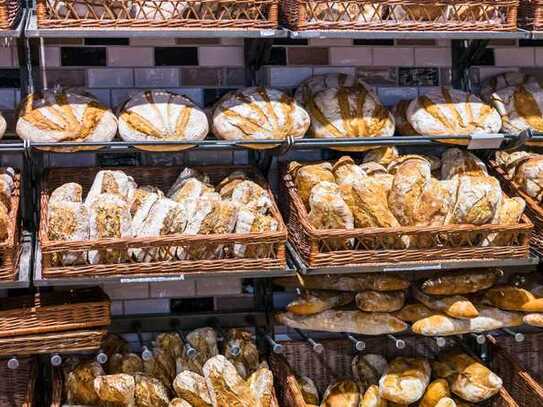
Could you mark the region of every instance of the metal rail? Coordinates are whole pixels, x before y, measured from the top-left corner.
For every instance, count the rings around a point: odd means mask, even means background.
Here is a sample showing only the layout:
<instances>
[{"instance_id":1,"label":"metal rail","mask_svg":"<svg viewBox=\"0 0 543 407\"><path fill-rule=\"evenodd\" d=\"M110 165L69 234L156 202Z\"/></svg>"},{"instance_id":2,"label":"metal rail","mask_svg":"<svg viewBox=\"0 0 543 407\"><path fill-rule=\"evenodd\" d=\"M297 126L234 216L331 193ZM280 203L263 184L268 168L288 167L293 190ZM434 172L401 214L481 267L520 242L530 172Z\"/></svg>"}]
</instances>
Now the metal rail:
<instances>
[{"instance_id":1,"label":"metal rail","mask_svg":"<svg viewBox=\"0 0 543 407\"><path fill-rule=\"evenodd\" d=\"M330 38L374 39L462 39L466 40L481 39L531 39L531 32L525 30L519 29L513 32L469 31L454 31L450 32L444 31L386 31L367 30L365 31L359 30L318 30L296 31L289 31L289 37L295 39L306 39L317 38L321 39Z\"/></svg>"}]
</instances>

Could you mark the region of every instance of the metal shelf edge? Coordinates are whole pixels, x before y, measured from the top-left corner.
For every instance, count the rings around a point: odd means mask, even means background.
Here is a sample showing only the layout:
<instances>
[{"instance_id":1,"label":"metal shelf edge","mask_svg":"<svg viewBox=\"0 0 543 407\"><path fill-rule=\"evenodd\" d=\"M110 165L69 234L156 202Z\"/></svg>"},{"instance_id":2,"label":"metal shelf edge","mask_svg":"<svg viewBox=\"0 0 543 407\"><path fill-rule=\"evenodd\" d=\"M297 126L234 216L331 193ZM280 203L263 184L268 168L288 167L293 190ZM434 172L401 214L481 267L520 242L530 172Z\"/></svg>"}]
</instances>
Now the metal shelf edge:
<instances>
[{"instance_id":1,"label":"metal shelf edge","mask_svg":"<svg viewBox=\"0 0 543 407\"><path fill-rule=\"evenodd\" d=\"M335 38L370 39L463 39L467 40L482 39L531 39L531 32L520 29L514 32L484 31L383 31L377 31L369 30L365 31L353 30L318 30L296 31L290 31L290 38L296 39Z\"/></svg>"}]
</instances>

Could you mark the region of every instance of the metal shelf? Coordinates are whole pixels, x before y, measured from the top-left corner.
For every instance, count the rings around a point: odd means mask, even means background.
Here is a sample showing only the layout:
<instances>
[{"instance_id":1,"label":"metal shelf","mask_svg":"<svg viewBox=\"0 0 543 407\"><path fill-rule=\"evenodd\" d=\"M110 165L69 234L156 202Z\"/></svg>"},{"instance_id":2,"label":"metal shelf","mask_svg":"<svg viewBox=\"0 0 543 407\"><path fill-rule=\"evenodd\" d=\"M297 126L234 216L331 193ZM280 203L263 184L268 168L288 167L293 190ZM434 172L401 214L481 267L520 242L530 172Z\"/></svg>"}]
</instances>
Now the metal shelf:
<instances>
[{"instance_id":1,"label":"metal shelf","mask_svg":"<svg viewBox=\"0 0 543 407\"><path fill-rule=\"evenodd\" d=\"M13 281L0 281L0 289L7 289L28 288L30 284L32 252L32 243L29 233L23 240L21 253L19 261L19 267L17 275L17 280Z\"/></svg>"},{"instance_id":2,"label":"metal shelf","mask_svg":"<svg viewBox=\"0 0 543 407\"><path fill-rule=\"evenodd\" d=\"M370 39L457 39L464 40L487 39L531 39L531 34L528 30L519 30L512 32L474 31L455 31L451 32L445 31L384 31L332 30L318 30L296 31L290 31L289 36L294 39L329 38Z\"/></svg>"},{"instance_id":3,"label":"metal shelf","mask_svg":"<svg viewBox=\"0 0 543 407\"><path fill-rule=\"evenodd\" d=\"M21 35L23 31L23 27L25 26L26 19L28 11L25 9L23 9L21 15L20 19L17 25L17 26L12 29L8 30L0 30L0 38L19 38Z\"/></svg>"}]
</instances>

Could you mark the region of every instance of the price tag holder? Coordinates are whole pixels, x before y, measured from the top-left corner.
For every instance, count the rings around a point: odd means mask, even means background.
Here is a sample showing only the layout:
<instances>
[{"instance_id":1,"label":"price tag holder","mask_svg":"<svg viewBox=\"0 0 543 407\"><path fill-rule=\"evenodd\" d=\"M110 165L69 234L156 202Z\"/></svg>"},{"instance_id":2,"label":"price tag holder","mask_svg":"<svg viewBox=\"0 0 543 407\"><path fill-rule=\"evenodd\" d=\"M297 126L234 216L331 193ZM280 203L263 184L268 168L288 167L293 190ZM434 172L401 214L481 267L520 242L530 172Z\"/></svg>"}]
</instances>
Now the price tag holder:
<instances>
[{"instance_id":1,"label":"price tag holder","mask_svg":"<svg viewBox=\"0 0 543 407\"><path fill-rule=\"evenodd\" d=\"M263 37L270 37L275 35L275 30L271 29L266 29L268 30L260 30L260 36Z\"/></svg>"},{"instance_id":2,"label":"price tag holder","mask_svg":"<svg viewBox=\"0 0 543 407\"><path fill-rule=\"evenodd\" d=\"M468 150L487 149L499 149L505 137L501 134L475 134L471 136L470 141L468 145Z\"/></svg>"},{"instance_id":3,"label":"price tag holder","mask_svg":"<svg viewBox=\"0 0 543 407\"><path fill-rule=\"evenodd\" d=\"M442 270L442 266L439 262L438 264L434 264L424 265L409 267L387 267L383 268L383 271L388 272L409 271L415 271L436 270Z\"/></svg>"},{"instance_id":4,"label":"price tag holder","mask_svg":"<svg viewBox=\"0 0 543 407\"><path fill-rule=\"evenodd\" d=\"M140 283L155 283L159 282L180 281L184 281L185 279L184 274L179 274L181 275L163 277L165 276L149 277L141 277L125 278L121 278L120 281L121 284Z\"/></svg>"}]
</instances>

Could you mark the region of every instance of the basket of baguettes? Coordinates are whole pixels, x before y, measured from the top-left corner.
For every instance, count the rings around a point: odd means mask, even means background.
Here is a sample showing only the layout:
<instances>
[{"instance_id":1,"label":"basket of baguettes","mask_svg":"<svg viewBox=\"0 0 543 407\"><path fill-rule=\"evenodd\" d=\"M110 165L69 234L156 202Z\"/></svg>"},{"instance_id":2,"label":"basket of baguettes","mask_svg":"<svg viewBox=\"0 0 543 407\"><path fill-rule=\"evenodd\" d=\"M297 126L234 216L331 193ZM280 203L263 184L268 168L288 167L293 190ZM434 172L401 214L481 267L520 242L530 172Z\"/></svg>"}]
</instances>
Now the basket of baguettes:
<instances>
[{"instance_id":1,"label":"basket of baguettes","mask_svg":"<svg viewBox=\"0 0 543 407\"><path fill-rule=\"evenodd\" d=\"M41 195L40 245L42 258L42 277L47 278L58 277L130 275L161 273L180 273L187 272L276 270L285 268L285 246L287 232L269 186L255 168L248 166L207 166L202 168L150 167L103 169L61 169L49 171L43 184Z\"/></svg>"},{"instance_id":2,"label":"basket of baguettes","mask_svg":"<svg viewBox=\"0 0 543 407\"><path fill-rule=\"evenodd\" d=\"M284 356L270 355L270 366L274 374L279 403L284 407L328 406L333 407L381 407L403 405L426 407L455 407L476 405L508 407L534 406L539 404L518 404L509 390L509 384L474 357L454 347L453 343L448 344L449 349L437 351L430 341L418 338L406 338L407 347L400 352L380 339L366 342L370 353L353 353L352 344L344 340L321 340L324 350L319 354L315 353L306 342L284 341ZM534 396L531 392L524 397Z\"/></svg>"},{"instance_id":3,"label":"basket of baguettes","mask_svg":"<svg viewBox=\"0 0 543 407\"><path fill-rule=\"evenodd\" d=\"M10 369L6 359L0 359L0 376L3 380L0 380L0 406L5 407L10 407L14 406L21 407L33 407L35 399L34 395L36 379L38 374L38 361L33 358L18 359L19 364L16 369Z\"/></svg>"},{"instance_id":4,"label":"basket of baguettes","mask_svg":"<svg viewBox=\"0 0 543 407\"><path fill-rule=\"evenodd\" d=\"M19 19L22 9L22 1L18 0L0 0L0 30L7 30L11 28L16 24Z\"/></svg>"},{"instance_id":5,"label":"basket of baguettes","mask_svg":"<svg viewBox=\"0 0 543 407\"><path fill-rule=\"evenodd\" d=\"M12 281L16 279L17 275L20 251L19 236L19 215L20 193L20 175L15 172L12 168L2 168L0 171L0 281Z\"/></svg>"},{"instance_id":6,"label":"basket of baguettes","mask_svg":"<svg viewBox=\"0 0 543 407\"><path fill-rule=\"evenodd\" d=\"M109 1L105 0L38 0L36 10L39 27L44 28L114 28L118 27L139 29L146 28L175 28L179 29L202 28L224 28L253 29L276 28L278 18L278 0L182 0L140 0L136 1L126 0Z\"/></svg>"},{"instance_id":7,"label":"basket of baguettes","mask_svg":"<svg viewBox=\"0 0 543 407\"><path fill-rule=\"evenodd\" d=\"M134 353L123 339L112 335L107 337L101 348L108 356L107 364L101 365L89 355L66 360L61 368L53 368L53 379L51 407L70 406L81 406L156 407L279 407L275 396L273 376L266 363L259 353L250 331L235 328L227 330L221 343L215 329L204 327L189 332L183 341L177 333L160 333L155 339L151 357L144 360L138 354Z\"/></svg>"},{"instance_id":8,"label":"basket of baguettes","mask_svg":"<svg viewBox=\"0 0 543 407\"><path fill-rule=\"evenodd\" d=\"M526 29L536 31L541 31L543 28L543 2L540 0L520 0L518 15L519 15L518 20L519 26Z\"/></svg>"},{"instance_id":9,"label":"basket of baguettes","mask_svg":"<svg viewBox=\"0 0 543 407\"><path fill-rule=\"evenodd\" d=\"M516 29L518 1L514 0L485 0L481 1L469 0L454 1L448 0L360 0L353 1L337 0L330 1L320 0L282 0L282 9L284 18L291 29L300 31L305 30L404 30L467 31L512 31Z\"/></svg>"},{"instance_id":10,"label":"basket of baguettes","mask_svg":"<svg viewBox=\"0 0 543 407\"><path fill-rule=\"evenodd\" d=\"M519 281L515 276L501 278L499 270L487 269L451 272L446 275L422 278L412 283L393 273L374 273L363 275L321 276L304 276L297 279L289 278L274 279L274 283L289 289L298 288L300 296L287 305L285 311L278 311L275 318L278 323L290 328L315 331L349 333L371 336L411 332L416 335L442 337L474 333L479 334L504 328L512 328L524 325L543 327L543 287L537 279L536 273Z\"/></svg>"}]
</instances>

